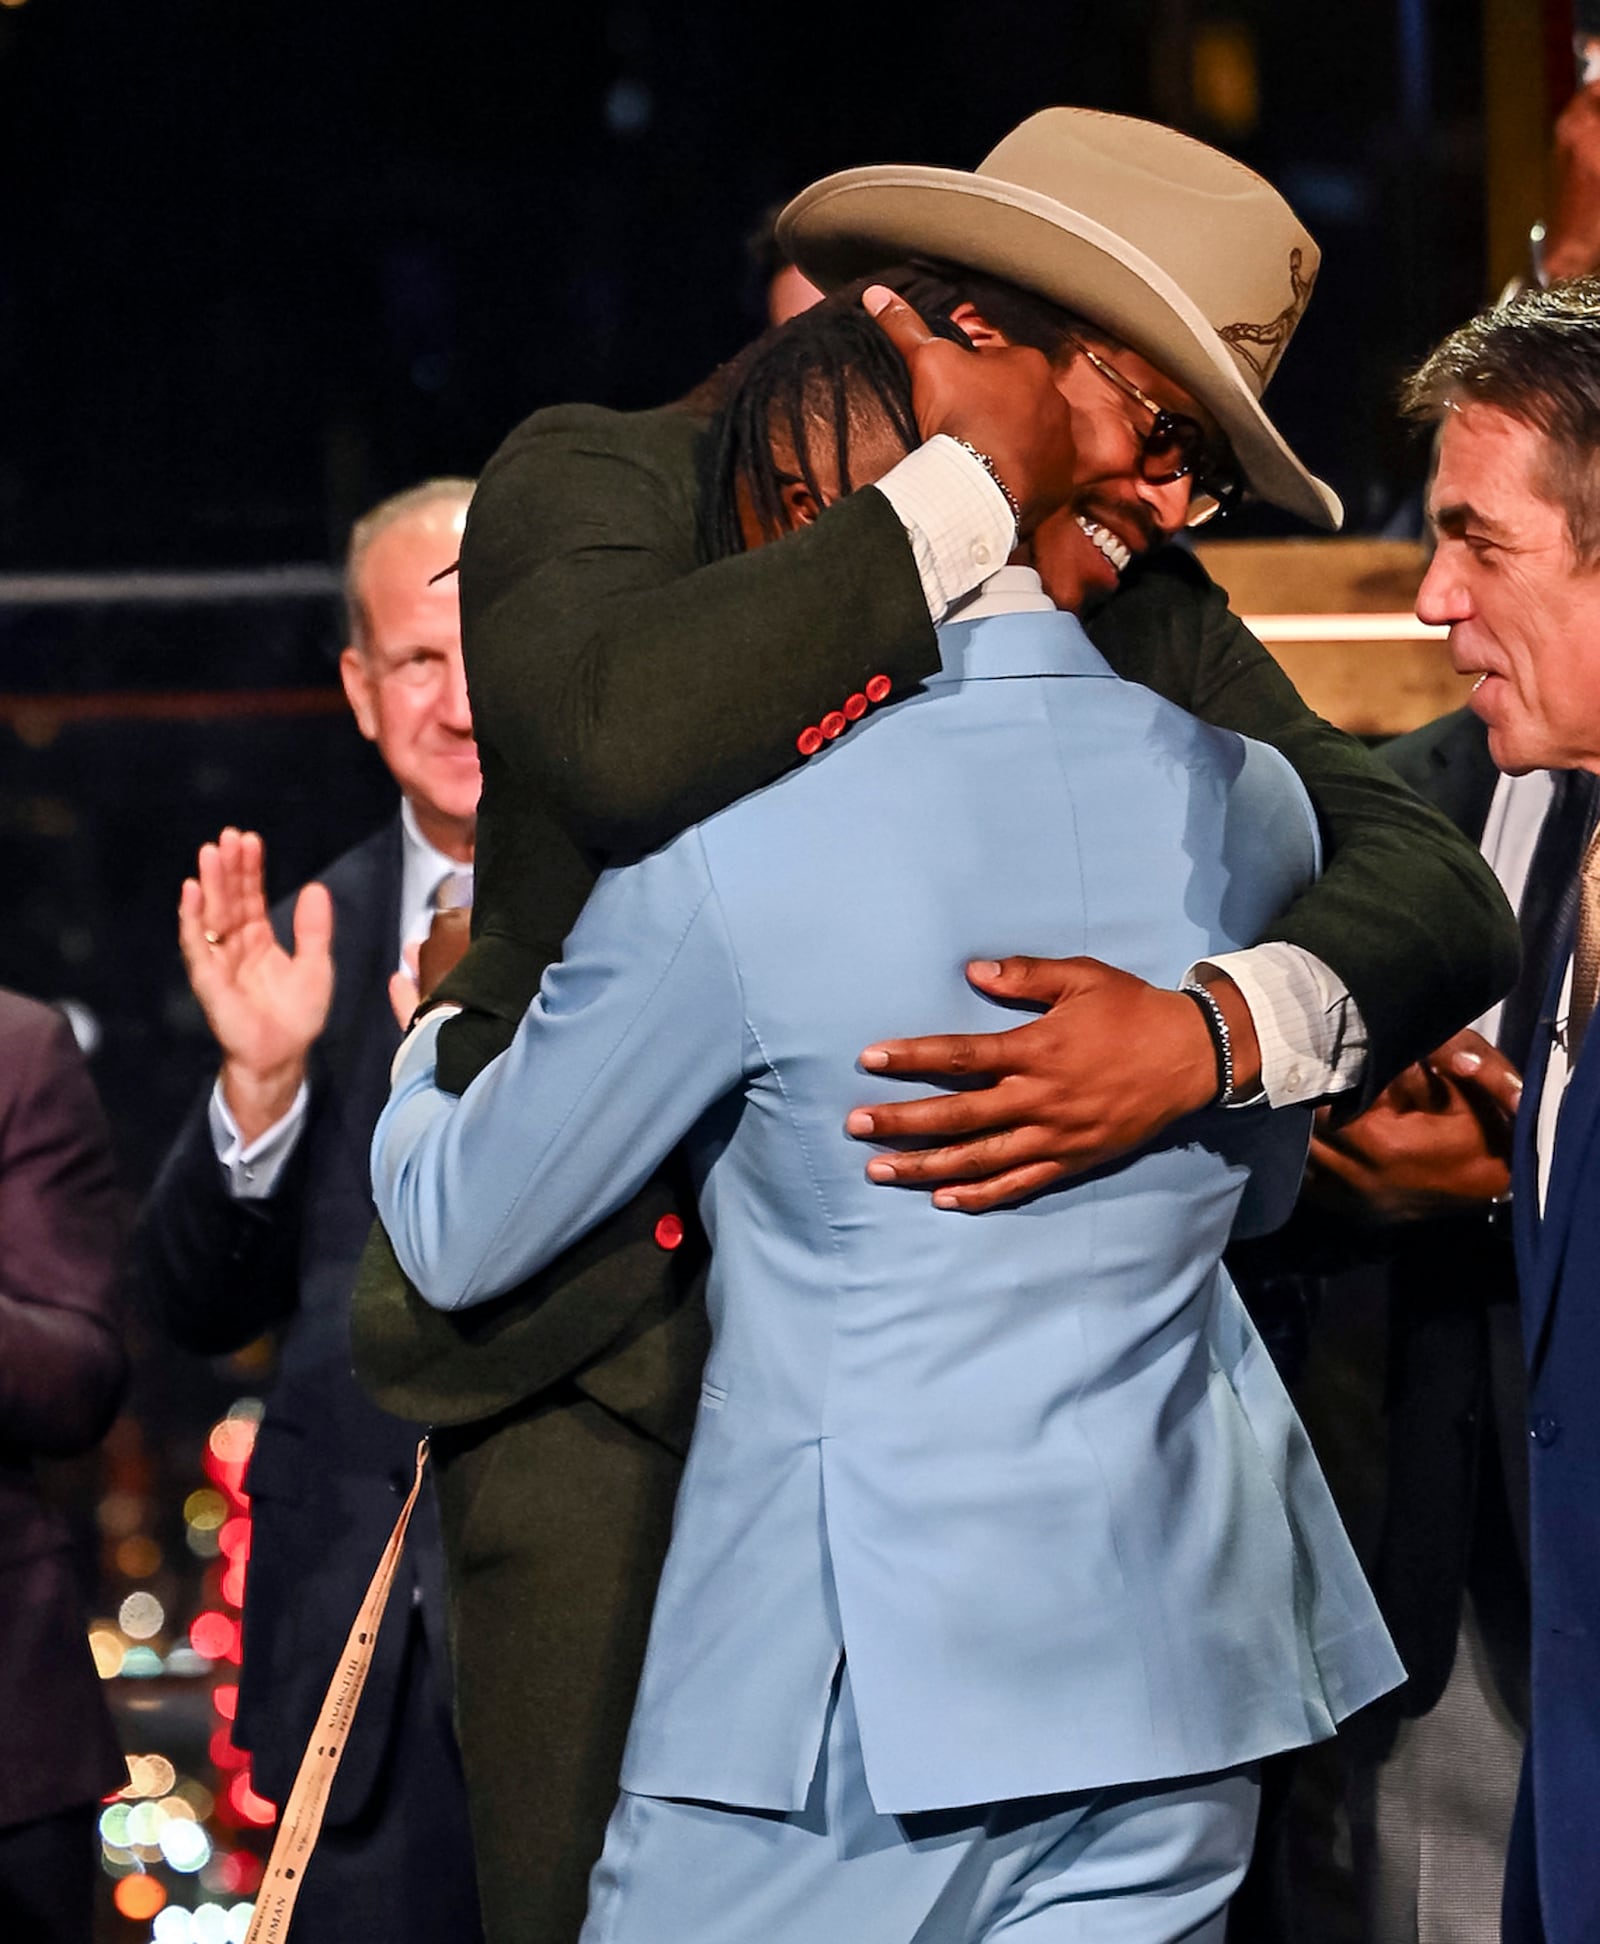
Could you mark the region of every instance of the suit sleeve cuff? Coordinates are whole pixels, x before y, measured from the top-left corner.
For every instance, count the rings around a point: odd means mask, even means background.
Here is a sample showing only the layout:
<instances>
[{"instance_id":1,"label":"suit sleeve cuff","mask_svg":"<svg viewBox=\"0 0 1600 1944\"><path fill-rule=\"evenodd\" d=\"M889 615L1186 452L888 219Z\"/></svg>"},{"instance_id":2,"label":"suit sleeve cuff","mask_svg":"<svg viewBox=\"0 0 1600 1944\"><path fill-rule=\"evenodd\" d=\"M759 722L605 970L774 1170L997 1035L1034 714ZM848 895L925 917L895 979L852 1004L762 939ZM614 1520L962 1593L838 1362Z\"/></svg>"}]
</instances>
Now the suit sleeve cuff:
<instances>
[{"instance_id":1,"label":"suit sleeve cuff","mask_svg":"<svg viewBox=\"0 0 1600 1944\"><path fill-rule=\"evenodd\" d=\"M303 1133L309 1101L309 1088L303 1080L288 1111L276 1124L247 1144L227 1104L219 1077L213 1088L208 1107L208 1124L216 1157L224 1172L230 1197L239 1200L267 1199L275 1191Z\"/></svg>"}]
</instances>

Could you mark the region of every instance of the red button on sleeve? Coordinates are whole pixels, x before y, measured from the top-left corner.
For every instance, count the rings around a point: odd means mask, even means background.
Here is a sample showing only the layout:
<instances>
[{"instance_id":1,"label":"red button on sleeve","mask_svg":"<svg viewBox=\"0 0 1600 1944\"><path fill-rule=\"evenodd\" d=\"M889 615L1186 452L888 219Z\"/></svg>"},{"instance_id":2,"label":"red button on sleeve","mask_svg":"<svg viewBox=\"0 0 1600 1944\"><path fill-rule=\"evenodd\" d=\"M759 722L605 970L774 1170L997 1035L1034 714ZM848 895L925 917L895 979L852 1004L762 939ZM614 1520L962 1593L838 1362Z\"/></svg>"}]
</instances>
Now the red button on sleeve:
<instances>
[{"instance_id":1,"label":"red button on sleeve","mask_svg":"<svg viewBox=\"0 0 1600 1944\"><path fill-rule=\"evenodd\" d=\"M847 727L847 720L843 712L835 710L823 716L820 726L821 735L828 740L836 739Z\"/></svg>"},{"instance_id":2,"label":"red button on sleeve","mask_svg":"<svg viewBox=\"0 0 1600 1944\"><path fill-rule=\"evenodd\" d=\"M684 1225L680 1217L674 1213L669 1213L662 1216L655 1225L654 1240L661 1249L668 1251L674 1250L680 1246L684 1237Z\"/></svg>"},{"instance_id":3,"label":"red button on sleeve","mask_svg":"<svg viewBox=\"0 0 1600 1944\"><path fill-rule=\"evenodd\" d=\"M844 705L844 714L852 722L861 718L869 707L868 699L864 693L858 692L849 696Z\"/></svg>"},{"instance_id":4,"label":"red button on sleeve","mask_svg":"<svg viewBox=\"0 0 1600 1944\"><path fill-rule=\"evenodd\" d=\"M808 757L816 753L822 746L824 737L821 729L813 725L803 730L798 737L796 746L802 755Z\"/></svg>"},{"instance_id":5,"label":"red button on sleeve","mask_svg":"<svg viewBox=\"0 0 1600 1944\"><path fill-rule=\"evenodd\" d=\"M875 704L883 701L890 693L892 686L890 678L880 673L869 679L865 686L865 693L868 701Z\"/></svg>"}]
</instances>

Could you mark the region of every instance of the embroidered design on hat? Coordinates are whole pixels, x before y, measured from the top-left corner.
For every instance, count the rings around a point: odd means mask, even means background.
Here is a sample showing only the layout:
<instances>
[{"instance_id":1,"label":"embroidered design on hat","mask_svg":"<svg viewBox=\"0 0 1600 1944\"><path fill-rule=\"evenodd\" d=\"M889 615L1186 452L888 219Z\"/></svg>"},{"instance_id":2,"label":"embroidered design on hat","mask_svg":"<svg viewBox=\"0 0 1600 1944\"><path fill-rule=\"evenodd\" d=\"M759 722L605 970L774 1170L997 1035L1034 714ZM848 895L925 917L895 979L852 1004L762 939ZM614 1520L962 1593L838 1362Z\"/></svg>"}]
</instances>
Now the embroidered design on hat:
<instances>
[{"instance_id":1,"label":"embroidered design on hat","mask_svg":"<svg viewBox=\"0 0 1600 1944\"><path fill-rule=\"evenodd\" d=\"M1236 323L1222 328L1217 335L1257 372L1262 390L1266 386L1311 296L1317 272L1302 277L1303 251L1298 245L1290 253L1289 272L1292 295L1290 303L1265 324Z\"/></svg>"}]
</instances>

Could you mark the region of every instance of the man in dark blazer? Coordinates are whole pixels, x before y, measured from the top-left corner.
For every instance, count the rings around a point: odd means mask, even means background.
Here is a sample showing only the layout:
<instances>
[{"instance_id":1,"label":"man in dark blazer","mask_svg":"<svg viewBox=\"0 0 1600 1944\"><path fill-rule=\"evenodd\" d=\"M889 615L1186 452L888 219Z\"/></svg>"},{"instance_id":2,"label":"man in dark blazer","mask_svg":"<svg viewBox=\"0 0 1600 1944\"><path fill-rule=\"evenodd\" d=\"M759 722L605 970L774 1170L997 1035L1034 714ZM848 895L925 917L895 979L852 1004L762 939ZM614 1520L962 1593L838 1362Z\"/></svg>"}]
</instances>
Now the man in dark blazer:
<instances>
[{"instance_id":1,"label":"man in dark blazer","mask_svg":"<svg viewBox=\"0 0 1600 1944\"><path fill-rule=\"evenodd\" d=\"M90 1944L96 1864L93 1823L100 1798L124 1785L127 1774L87 1644L84 1599L66 1522L41 1491L34 1462L86 1452L105 1434L125 1389L127 1364L114 1304L122 1226L106 1124L82 1057L61 1014L14 992L0 990L0 1710L7 1758L0 1768L0 1934L52 1944Z\"/></svg>"},{"instance_id":2,"label":"man in dark blazer","mask_svg":"<svg viewBox=\"0 0 1600 1944\"><path fill-rule=\"evenodd\" d=\"M1600 1917L1600 1854L1592 1840L1600 1761L1600 1429L1593 1407L1600 1374L1600 1057L1591 1023L1600 962L1600 842L1589 837L1568 888L1570 908L1536 1015L1514 1134L1511 1193L1527 1384L1532 1645L1531 1720L1508 1862L1503 1923L1508 1944L1575 1944L1594 1937ZM1600 279L1583 279L1526 294L1451 334L1408 385L1408 409L1443 426L1429 508L1439 544L1416 604L1422 620L1448 626L1455 667L1480 678L1470 705L1486 725L1493 762L1514 776L1538 769L1600 772L1600 557L1594 457L1600 438Z\"/></svg>"},{"instance_id":3,"label":"man in dark blazer","mask_svg":"<svg viewBox=\"0 0 1600 1944\"><path fill-rule=\"evenodd\" d=\"M439 480L383 503L354 529L348 567L351 638L340 668L361 731L374 741L403 792L400 814L299 893L292 912L266 913L260 838L231 829L205 849L180 901L180 939L189 976L222 1051L221 1072L180 1133L144 1208L134 1247L134 1281L151 1313L174 1339L201 1353L232 1352L269 1329L278 1333L279 1361L247 1476L254 1521L235 1738L251 1752L254 1787L282 1807L349 1629L414 1471L418 1435L371 1405L350 1372L349 1296L372 1214L366 1151L400 1034L389 985L408 976L402 956L427 927L440 883L471 868L478 771L464 684L453 582L432 583L454 561L471 484ZM435 1503L424 1493L294 1918L296 1939L465 1944L480 1933L462 1777L451 1725L443 1572Z\"/></svg>"},{"instance_id":4,"label":"man in dark blazer","mask_svg":"<svg viewBox=\"0 0 1600 1944\"><path fill-rule=\"evenodd\" d=\"M712 390L679 408L629 417L575 406L538 414L510 436L485 475L463 545L463 622L484 760L483 846L473 948L444 991L466 1009L441 1038L441 1078L458 1088L505 1042L589 891L597 858L642 851L765 782L936 667L933 584L941 574L884 490L852 493L773 546L714 558L701 506L717 468ZM515 1296L461 1318L443 1318L409 1295L380 1244L357 1292L357 1358L381 1402L434 1424L456 1622L459 1722L470 1771L491 1937L544 1940L575 1936L616 1777L676 1475L698 1392L704 1314L683 1296L699 1247L670 1171ZM889 318L912 361L919 434L967 496L945 600L959 599L1058 511L1064 601L1102 600L1090 632L1117 669L1216 721L1278 743L1308 783L1322 819L1330 870L1274 934L1326 960L1356 1001L1382 1078L1477 1010L1512 973L1503 905L1469 847L1349 742L1311 715L1190 559L1149 551L1190 517L1191 468L1228 444L1210 405L1124 344L1137 395L1199 436L1186 462L1145 473L1155 416L1090 366L988 330L979 356L936 340L901 309ZM1092 1101L1100 1120L1070 1131L1076 1162L1133 1144L1176 1115L1162 1034L1200 1026L1190 1002L1157 996L1163 1032L1118 1044L1097 992L1014 1036L1047 1035L1046 1096ZM1315 264L1315 246L1263 184L1276 240L1258 258L1275 298L1232 290L1245 315L1288 307L1270 356L1211 390L1247 438L1280 449L1256 396L1310 286L1284 266ZM1072 146L1101 133L1142 153L1118 158L1121 180L1170 216L1205 149L1147 125L1069 114ZM1294 462L1261 459L1258 484L1326 522L1337 502ZM531 1814L503 1812L515 1776L539 1777ZM1016 296L1030 269L1026 248L993 271ZM1211 325L1193 340L1230 361ZM1095 341L1110 352L1118 332L1102 318ZM1040 1099L1031 1079L1003 1096Z\"/></svg>"},{"instance_id":5,"label":"man in dark blazer","mask_svg":"<svg viewBox=\"0 0 1600 1944\"><path fill-rule=\"evenodd\" d=\"M1362 1936L1378 1944L1499 1944L1499 1896L1528 1710L1528 1561L1525 1391L1508 1191L1513 1104L1550 961L1551 920L1577 861L1564 775L1503 776L1490 756L1484 722L1463 708L1385 746L1384 760L1480 847L1520 912L1524 965L1513 994L1440 1052L1438 1067L1415 1068L1354 1123L1325 1128L1313 1147L1311 1195L1277 1245L1282 1259L1319 1264L1320 1345L1303 1405L1324 1436L1345 1516L1368 1540L1372 1582L1408 1672L1405 1684L1365 1713L1337 1744L1351 1819L1353 1884ZM1298 1922L1311 1922L1310 1900L1338 1877L1303 1867L1289 1888ZM1365 1384L1381 1447L1351 1437L1354 1384ZM1381 1303L1384 1353L1374 1364L1367 1334L1375 1300ZM1470 1075L1448 1071L1459 1054L1480 1062Z\"/></svg>"}]
</instances>

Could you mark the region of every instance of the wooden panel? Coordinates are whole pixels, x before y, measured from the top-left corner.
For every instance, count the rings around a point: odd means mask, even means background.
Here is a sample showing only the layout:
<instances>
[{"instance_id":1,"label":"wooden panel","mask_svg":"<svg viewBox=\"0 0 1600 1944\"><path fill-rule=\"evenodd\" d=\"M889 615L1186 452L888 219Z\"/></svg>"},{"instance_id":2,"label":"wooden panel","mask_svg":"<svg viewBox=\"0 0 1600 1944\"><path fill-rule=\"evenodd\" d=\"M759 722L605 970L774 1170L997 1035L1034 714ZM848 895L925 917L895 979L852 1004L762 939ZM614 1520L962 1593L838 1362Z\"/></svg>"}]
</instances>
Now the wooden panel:
<instances>
[{"instance_id":1,"label":"wooden panel","mask_svg":"<svg viewBox=\"0 0 1600 1944\"><path fill-rule=\"evenodd\" d=\"M1399 734L1461 705L1473 684L1452 669L1442 634L1428 638L1409 612L1426 564L1420 543L1363 539L1296 540L1216 542L1195 549L1208 572L1229 592L1231 605L1261 637L1311 707L1350 732L1371 738Z\"/></svg>"}]
</instances>

